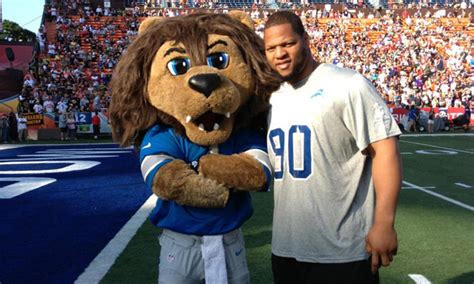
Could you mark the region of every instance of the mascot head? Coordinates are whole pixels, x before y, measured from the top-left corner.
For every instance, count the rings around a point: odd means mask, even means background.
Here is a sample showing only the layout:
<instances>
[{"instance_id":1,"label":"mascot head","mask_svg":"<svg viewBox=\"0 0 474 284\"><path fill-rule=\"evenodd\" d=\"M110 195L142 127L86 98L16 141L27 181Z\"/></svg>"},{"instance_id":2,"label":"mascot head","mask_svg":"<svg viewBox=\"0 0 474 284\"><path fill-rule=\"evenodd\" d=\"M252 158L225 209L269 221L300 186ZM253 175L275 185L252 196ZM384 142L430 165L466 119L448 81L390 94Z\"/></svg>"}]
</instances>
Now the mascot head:
<instances>
[{"instance_id":1,"label":"mascot head","mask_svg":"<svg viewBox=\"0 0 474 284\"><path fill-rule=\"evenodd\" d=\"M262 39L254 33L251 21L245 13L215 14L196 13L187 16L164 19L158 18L148 18L141 24L139 34L122 57L114 72L112 82L112 101L110 109L110 116L114 138L124 146L132 144L138 147L146 130L155 124L168 125L195 143L204 146L215 145L226 141L235 128L255 124L256 117L268 110L269 95L279 87L279 77L273 73L266 61Z\"/></svg>"}]
</instances>

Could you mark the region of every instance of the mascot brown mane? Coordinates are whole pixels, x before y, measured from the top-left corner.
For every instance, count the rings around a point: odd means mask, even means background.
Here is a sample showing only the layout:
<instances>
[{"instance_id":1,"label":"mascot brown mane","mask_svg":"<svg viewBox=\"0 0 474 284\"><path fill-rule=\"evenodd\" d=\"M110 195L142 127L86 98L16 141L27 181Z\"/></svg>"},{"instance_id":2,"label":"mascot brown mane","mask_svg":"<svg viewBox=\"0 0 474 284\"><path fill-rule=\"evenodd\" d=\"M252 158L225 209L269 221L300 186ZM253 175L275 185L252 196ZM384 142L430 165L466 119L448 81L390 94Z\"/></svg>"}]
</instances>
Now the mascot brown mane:
<instances>
[{"instance_id":1,"label":"mascot brown mane","mask_svg":"<svg viewBox=\"0 0 474 284\"><path fill-rule=\"evenodd\" d=\"M280 82L265 62L263 43L248 25L252 25L239 15L231 17L223 14L203 14L199 13L183 17L170 18L165 20L149 18L142 24L139 35L129 47L116 67L112 82L112 99L110 115L114 139L124 146L133 145L138 148L146 130L157 123L173 127L177 132L187 136L193 142L201 145L210 146L221 143L227 139L235 128L247 126L262 127L265 120L257 121L256 116L268 110L270 93L278 88ZM228 67L220 68L222 52L229 55ZM169 68L176 68L177 75L170 74ZM214 60L216 66L209 66L209 60Z\"/></svg>"}]
</instances>

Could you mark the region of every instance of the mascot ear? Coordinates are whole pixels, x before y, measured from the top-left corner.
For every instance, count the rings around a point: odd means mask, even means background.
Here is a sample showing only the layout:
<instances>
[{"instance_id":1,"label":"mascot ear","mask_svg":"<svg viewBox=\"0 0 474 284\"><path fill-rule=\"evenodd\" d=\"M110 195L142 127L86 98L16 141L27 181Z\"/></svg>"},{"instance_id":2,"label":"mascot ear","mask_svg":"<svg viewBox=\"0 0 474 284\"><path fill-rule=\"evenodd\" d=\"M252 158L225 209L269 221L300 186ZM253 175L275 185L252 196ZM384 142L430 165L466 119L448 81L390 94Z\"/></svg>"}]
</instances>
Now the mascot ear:
<instances>
[{"instance_id":1,"label":"mascot ear","mask_svg":"<svg viewBox=\"0 0 474 284\"><path fill-rule=\"evenodd\" d=\"M161 17L147 17L144 21L140 23L139 29L138 33L141 34L150 27L162 21L164 19Z\"/></svg>"},{"instance_id":2,"label":"mascot ear","mask_svg":"<svg viewBox=\"0 0 474 284\"><path fill-rule=\"evenodd\" d=\"M230 17L242 23L248 27L253 31L254 29L254 25L253 21L250 16L246 13L242 11L238 10L233 10L228 13L228 14Z\"/></svg>"}]
</instances>

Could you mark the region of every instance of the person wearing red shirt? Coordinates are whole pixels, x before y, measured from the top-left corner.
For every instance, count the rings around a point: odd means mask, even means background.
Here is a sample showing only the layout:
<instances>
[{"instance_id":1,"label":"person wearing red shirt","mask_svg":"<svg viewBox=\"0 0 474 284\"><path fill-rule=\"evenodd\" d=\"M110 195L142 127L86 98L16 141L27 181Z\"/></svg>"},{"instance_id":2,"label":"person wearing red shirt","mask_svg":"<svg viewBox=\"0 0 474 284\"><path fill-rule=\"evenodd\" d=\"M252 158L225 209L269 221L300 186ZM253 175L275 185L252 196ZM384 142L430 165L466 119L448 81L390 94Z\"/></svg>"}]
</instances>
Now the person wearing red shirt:
<instances>
[{"instance_id":1,"label":"person wearing red shirt","mask_svg":"<svg viewBox=\"0 0 474 284\"><path fill-rule=\"evenodd\" d=\"M92 122L94 138L95 139L97 140L100 133L100 118L98 112L99 111L95 111L95 115L92 118Z\"/></svg>"}]
</instances>

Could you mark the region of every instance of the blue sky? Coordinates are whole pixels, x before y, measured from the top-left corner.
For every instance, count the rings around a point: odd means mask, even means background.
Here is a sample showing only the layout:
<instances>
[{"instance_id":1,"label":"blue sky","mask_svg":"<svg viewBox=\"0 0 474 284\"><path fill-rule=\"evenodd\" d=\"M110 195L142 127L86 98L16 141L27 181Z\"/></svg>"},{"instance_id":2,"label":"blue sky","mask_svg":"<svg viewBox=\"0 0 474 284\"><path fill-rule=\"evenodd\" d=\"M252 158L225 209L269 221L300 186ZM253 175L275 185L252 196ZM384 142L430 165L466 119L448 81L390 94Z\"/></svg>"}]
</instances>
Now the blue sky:
<instances>
[{"instance_id":1,"label":"blue sky","mask_svg":"<svg viewBox=\"0 0 474 284\"><path fill-rule=\"evenodd\" d=\"M36 33L40 25L43 11L43 6L46 0L0 0L0 3L2 3L2 12L3 20L6 19L17 23L24 28Z\"/></svg>"}]
</instances>

